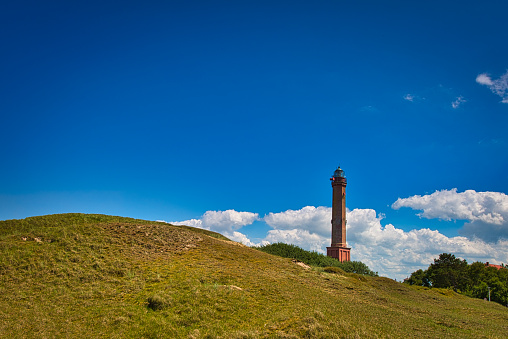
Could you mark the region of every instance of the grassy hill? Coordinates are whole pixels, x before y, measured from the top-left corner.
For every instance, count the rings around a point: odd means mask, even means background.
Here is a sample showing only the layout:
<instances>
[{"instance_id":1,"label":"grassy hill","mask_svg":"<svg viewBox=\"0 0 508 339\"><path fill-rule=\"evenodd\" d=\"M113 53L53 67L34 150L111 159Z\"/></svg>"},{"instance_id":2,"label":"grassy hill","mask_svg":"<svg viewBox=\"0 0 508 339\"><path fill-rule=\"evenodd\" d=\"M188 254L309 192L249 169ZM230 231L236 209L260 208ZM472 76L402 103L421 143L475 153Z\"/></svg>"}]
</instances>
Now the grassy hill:
<instances>
[{"instance_id":1,"label":"grassy hill","mask_svg":"<svg viewBox=\"0 0 508 339\"><path fill-rule=\"evenodd\" d=\"M127 218L99 215L65 214L14 220L0 221L0 338L104 337L115 338L410 338L504 338L508 336L508 308L492 303L459 295L449 290L418 288L404 285L386 278L324 272L322 268L305 268L287 259L275 256L229 241L217 233L192 228Z\"/></svg>"}]
</instances>

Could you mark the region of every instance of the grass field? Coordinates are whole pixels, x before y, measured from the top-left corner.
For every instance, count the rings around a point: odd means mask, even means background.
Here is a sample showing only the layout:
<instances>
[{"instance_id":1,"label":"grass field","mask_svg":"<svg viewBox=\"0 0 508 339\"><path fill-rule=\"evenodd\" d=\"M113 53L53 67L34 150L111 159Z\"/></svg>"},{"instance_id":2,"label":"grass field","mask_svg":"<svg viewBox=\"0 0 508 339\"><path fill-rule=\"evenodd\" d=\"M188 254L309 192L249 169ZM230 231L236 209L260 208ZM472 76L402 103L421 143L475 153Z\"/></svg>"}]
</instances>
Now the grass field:
<instances>
[{"instance_id":1,"label":"grass field","mask_svg":"<svg viewBox=\"0 0 508 339\"><path fill-rule=\"evenodd\" d=\"M408 338L508 338L508 307L459 295L450 290L414 288L386 278L340 273L328 273L317 267L305 268L287 259L271 255L228 240L216 233L203 230L148 221L100 215L66 214L0 221L0 338L106 337L115 338Z\"/></svg>"}]
</instances>

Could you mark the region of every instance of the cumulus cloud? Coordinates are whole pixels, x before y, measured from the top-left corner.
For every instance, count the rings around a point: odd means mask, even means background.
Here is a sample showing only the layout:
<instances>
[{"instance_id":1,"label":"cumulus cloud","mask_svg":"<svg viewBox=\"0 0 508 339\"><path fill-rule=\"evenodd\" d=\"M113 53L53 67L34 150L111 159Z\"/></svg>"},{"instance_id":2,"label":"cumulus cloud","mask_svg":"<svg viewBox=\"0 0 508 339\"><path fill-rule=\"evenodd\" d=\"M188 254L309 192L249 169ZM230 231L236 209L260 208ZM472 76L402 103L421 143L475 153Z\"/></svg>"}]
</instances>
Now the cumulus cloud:
<instances>
[{"instance_id":1,"label":"cumulus cloud","mask_svg":"<svg viewBox=\"0 0 508 339\"><path fill-rule=\"evenodd\" d=\"M508 195L498 192L477 192L473 190L467 190L461 193L457 193L457 189L437 191L429 195L421 196L417 195L407 198L399 198L396 202L392 204L392 208L397 209L405 207L424 211L418 215L427 219L438 218L444 220L468 220L472 221L479 220L487 223L498 224L505 223L508 219Z\"/></svg>"},{"instance_id":2,"label":"cumulus cloud","mask_svg":"<svg viewBox=\"0 0 508 339\"><path fill-rule=\"evenodd\" d=\"M487 74L483 73L483 74L478 75L476 79L476 82L480 84L488 86L492 86L493 84L492 80L491 79Z\"/></svg>"},{"instance_id":3,"label":"cumulus cloud","mask_svg":"<svg viewBox=\"0 0 508 339\"><path fill-rule=\"evenodd\" d=\"M235 230L247 225L251 224L259 218L258 213L244 212L240 212L233 210L227 210L225 211L207 211L201 219L205 226L215 230Z\"/></svg>"},{"instance_id":4,"label":"cumulus cloud","mask_svg":"<svg viewBox=\"0 0 508 339\"><path fill-rule=\"evenodd\" d=\"M406 94L404 97L404 99L408 101L413 102L415 97L413 96L415 95L410 94Z\"/></svg>"},{"instance_id":5,"label":"cumulus cloud","mask_svg":"<svg viewBox=\"0 0 508 339\"><path fill-rule=\"evenodd\" d=\"M262 242L261 244L257 244L251 241L245 234L235 231L231 232L225 232L223 235L229 239L243 244L249 247L262 245L268 243L266 242Z\"/></svg>"},{"instance_id":6,"label":"cumulus cloud","mask_svg":"<svg viewBox=\"0 0 508 339\"><path fill-rule=\"evenodd\" d=\"M440 253L447 252L468 260L468 262L481 261L508 262L508 241L500 240L496 243L488 244L478 239L472 240L462 236L448 237L435 230L425 229L406 231L398 229L391 224L381 226L382 217L377 216L375 211L371 209L354 209L347 216L350 227L348 234L352 249L352 259L364 262L372 269L382 274L393 278L402 279L417 269L425 269Z\"/></svg>"},{"instance_id":7,"label":"cumulus cloud","mask_svg":"<svg viewBox=\"0 0 508 339\"><path fill-rule=\"evenodd\" d=\"M421 217L429 219L437 218L443 220L467 220L471 222L466 224L460 232L464 235L470 238L476 237L484 240L490 242L496 241L500 238L508 238L508 195L498 192L477 192L473 190L468 190L458 194L457 189L437 191L429 195L421 196L417 195L407 198L399 198L391 207L397 209L404 207L409 207L413 209L424 211L418 214Z\"/></svg>"},{"instance_id":8,"label":"cumulus cloud","mask_svg":"<svg viewBox=\"0 0 508 339\"><path fill-rule=\"evenodd\" d=\"M508 71L497 79L492 79L488 74L484 73L477 75L476 82L480 84L486 86L495 94L502 98L502 103L508 103Z\"/></svg>"},{"instance_id":9,"label":"cumulus cloud","mask_svg":"<svg viewBox=\"0 0 508 339\"><path fill-rule=\"evenodd\" d=\"M307 206L297 210L289 210L278 213L270 213L262 219L270 226L275 229L299 229L304 230L324 236L330 235L331 229L331 207L321 207Z\"/></svg>"},{"instance_id":10,"label":"cumulus cloud","mask_svg":"<svg viewBox=\"0 0 508 339\"><path fill-rule=\"evenodd\" d=\"M202 228L222 233L223 232L229 232L231 235L236 230L246 225L248 225L259 219L259 214L250 212L239 212L231 209L224 211L206 211L200 219L192 219L179 222L170 222L171 224L178 225L184 225Z\"/></svg>"},{"instance_id":11,"label":"cumulus cloud","mask_svg":"<svg viewBox=\"0 0 508 339\"><path fill-rule=\"evenodd\" d=\"M459 98L458 96L454 102L452 102L452 106L455 110L456 109L462 104L466 102L466 100L461 96L459 96Z\"/></svg>"},{"instance_id":12,"label":"cumulus cloud","mask_svg":"<svg viewBox=\"0 0 508 339\"><path fill-rule=\"evenodd\" d=\"M209 229L210 228L203 227L201 219L189 219L191 220L187 220L179 222L178 221L168 222L169 223L173 225L184 225L193 227Z\"/></svg>"}]
</instances>

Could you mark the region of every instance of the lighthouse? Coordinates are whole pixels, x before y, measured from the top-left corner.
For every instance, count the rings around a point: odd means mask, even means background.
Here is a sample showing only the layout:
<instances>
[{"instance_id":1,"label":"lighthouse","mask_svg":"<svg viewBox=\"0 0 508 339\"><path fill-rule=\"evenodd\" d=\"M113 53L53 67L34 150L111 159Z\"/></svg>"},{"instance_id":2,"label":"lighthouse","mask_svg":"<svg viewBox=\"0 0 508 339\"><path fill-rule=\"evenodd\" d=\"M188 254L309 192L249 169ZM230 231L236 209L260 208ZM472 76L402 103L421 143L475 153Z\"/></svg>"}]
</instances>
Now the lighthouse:
<instances>
[{"instance_id":1,"label":"lighthouse","mask_svg":"<svg viewBox=\"0 0 508 339\"><path fill-rule=\"evenodd\" d=\"M346 207L345 203L347 182L344 171L339 166L335 171L332 178L330 178L333 191L332 202L332 218L331 222L332 226L331 242L331 246L327 248L327 256L329 256L337 259L341 262L350 261L350 248L347 247L346 236Z\"/></svg>"}]
</instances>

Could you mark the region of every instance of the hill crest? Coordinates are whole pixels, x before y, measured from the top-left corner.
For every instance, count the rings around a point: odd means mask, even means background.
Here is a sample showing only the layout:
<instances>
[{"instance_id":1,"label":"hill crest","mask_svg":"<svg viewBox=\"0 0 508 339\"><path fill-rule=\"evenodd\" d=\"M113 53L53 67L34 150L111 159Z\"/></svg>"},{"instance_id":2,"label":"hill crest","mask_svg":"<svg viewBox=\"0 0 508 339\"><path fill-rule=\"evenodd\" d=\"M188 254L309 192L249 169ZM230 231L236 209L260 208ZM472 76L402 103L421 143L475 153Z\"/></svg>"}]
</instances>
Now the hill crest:
<instances>
[{"instance_id":1,"label":"hill crest","mask_svg":"<svg viewBox=\"0 0 508 339\"><path fill-rule=\"evenodd\" d=\"M298 266L289 259L280 258L227 240L216 233L184 226L175 226L163 223L111 216L82 214L64 214L0 221L0 335L15 337L32 336L45 337L92 336L152 338L254 338L283 337L287 338L410 337L417 333L421 337L505 337L508 333L508 310L499 305L465 297L448 290L433 290L409 287L387 278L328 273L315 267L308 269Z\"/></svg>"}]
</instances>

